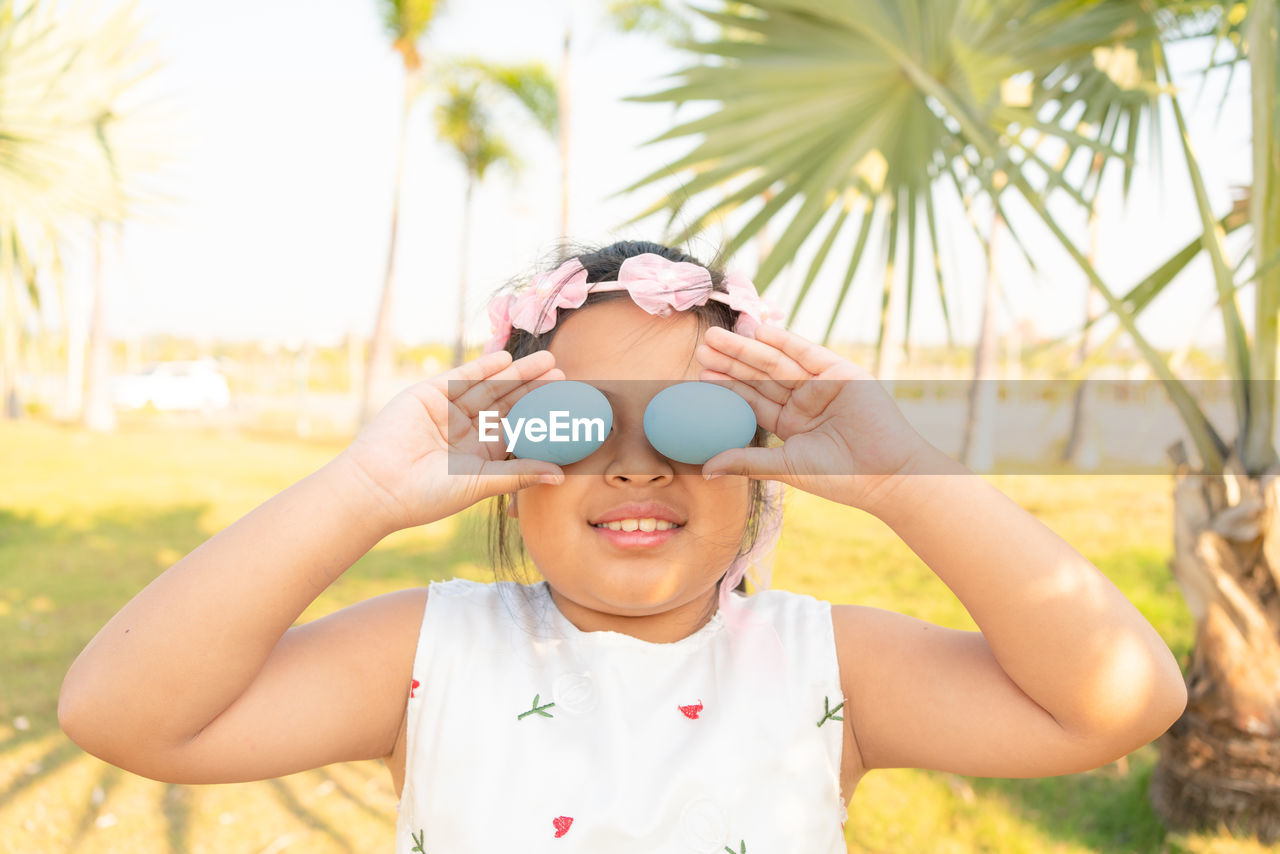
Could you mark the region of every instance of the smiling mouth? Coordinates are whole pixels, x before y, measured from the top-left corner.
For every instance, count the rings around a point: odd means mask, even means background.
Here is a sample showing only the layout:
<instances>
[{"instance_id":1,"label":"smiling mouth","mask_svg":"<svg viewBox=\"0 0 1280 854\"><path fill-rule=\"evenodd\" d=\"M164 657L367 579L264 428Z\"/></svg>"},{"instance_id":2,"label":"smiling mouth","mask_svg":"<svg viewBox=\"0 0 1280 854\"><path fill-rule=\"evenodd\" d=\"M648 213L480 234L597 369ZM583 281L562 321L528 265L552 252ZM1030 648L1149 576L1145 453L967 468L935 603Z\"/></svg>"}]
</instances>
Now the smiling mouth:
<instances>
[{"instance_id":1,"label":"smiling mouth","mask_svg":"<svg viewBox=\"0 0 1280 854\"><path fill-rule=\"evenodd\" d=\"M597 529L628 532L639 531L646 532L674 530L684 527L677 523L651 518L631 518L609 522L592 524L592 527Z\"/></svg>"}]
</instances>

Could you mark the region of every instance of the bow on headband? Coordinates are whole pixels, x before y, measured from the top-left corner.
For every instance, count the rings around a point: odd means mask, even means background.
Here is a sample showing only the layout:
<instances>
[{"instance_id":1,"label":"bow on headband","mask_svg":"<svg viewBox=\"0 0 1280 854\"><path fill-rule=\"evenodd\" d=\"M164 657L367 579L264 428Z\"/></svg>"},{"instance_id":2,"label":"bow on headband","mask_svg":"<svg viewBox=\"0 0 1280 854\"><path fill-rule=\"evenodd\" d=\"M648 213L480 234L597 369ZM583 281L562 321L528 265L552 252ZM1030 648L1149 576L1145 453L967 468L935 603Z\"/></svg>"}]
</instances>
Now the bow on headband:
<instances>
[{"instance_id":1,"label":"bow on headband","mask_svg":"<svg viewBox=\"0 0 1280 854\"><path fill-rule=\"evenodd\" d=\"M726 293L714 290L710 273L698 264L671 261L657 254L647 253L628 258L620 265L617 281L587 283L588 272L577 258L571 258L552 272L538 276L530 287L517 294L508 293L495 298L488 307L493 335L484 349L485 354L503 349L514 327L541 335L555 326L558 309L580 308L590 292L626 290L637 305L654 315L665 316L674 311L683 311L712 299L725 303L740 314L733 331L749 336L760 323L779 321L782 313L758 295L753 284L742 274L730 273L725 276Z\"/></svg>"}]
</instances>

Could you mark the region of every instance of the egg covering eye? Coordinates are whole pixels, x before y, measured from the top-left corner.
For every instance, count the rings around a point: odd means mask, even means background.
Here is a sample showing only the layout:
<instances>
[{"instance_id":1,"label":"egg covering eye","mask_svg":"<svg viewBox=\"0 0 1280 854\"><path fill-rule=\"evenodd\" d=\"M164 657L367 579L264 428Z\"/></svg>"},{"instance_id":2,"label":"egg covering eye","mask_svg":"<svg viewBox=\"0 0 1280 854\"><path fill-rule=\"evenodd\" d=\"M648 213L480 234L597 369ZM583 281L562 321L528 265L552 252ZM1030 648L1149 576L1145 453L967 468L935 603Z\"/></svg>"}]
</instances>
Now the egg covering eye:
<instances>
[{"instance_id":1,"label":"egg covering eye","mask_svg":"<svg viewBox=\"0 0 1280 854\"><path fill-rule=\"evenodd\" d=\"M504 420L509 442L514 436L513 455L519 458L534 459L564 465L577 462L592 454L602 445L612 429L613 413L609 402L601 392L592 386L576 381L564 380L549 383L530 392L515 403Z\"/></svg>"},{"instance_id":2,"label":"egg covering eye","mask_svg":"<svg viewBox=\"0 0 1280 854\"><path fill-rule=\"evenodd\" d=\"M703 382L685 382L670 386L654 396L646 408L644 415L644 431L651 445L666 457L687 464L701 464L722 451L749 445L757 429L755 414L745 399L731 390L715 384Z\"/></svg>"}]
</instances>

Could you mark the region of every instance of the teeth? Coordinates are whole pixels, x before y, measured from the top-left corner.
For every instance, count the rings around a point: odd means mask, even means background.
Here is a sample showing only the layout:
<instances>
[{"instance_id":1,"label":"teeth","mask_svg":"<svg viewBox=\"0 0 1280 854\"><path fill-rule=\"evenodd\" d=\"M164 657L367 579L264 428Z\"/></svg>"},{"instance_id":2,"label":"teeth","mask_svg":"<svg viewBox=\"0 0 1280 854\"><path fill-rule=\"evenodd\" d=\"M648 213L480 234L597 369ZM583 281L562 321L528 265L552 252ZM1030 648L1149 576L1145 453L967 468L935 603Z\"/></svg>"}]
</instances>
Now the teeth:
<instances>
[{"instance_id":1,"label":"teeth","mask_svg":"<svg viewBox=\"0 0 1280 854\"><path fill-rule=\"evenodd\" d=\"M648 517L649 518L632 518L598 524L594 526L617 531L634 531L638 530L649 532L657 530L668 530L679 526L671 522Z\"/></svg>"}]
</instances>

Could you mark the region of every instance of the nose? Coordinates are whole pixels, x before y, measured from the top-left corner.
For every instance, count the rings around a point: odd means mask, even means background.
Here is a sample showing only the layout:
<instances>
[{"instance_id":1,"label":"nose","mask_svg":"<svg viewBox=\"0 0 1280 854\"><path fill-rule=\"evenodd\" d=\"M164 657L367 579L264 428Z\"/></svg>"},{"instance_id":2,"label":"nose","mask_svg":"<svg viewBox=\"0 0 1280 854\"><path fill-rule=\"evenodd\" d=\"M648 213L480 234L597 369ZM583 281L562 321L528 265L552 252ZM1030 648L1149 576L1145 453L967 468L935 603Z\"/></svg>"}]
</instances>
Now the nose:
<instances>
[{"instance_id":1,"label":"nose","mask_svg":"<svg viewBox=\"0 0 1280 854\"><path fill-rule=\"evenodd\" d=\"M607 480L616 485L632 484L649 485L662 485L673 480L675 475L672 461L661 454L650 444L639 421L632 428L614 422L615 433L599 450L608 455L604 473Z\"/></svg>"}]
</instances>

